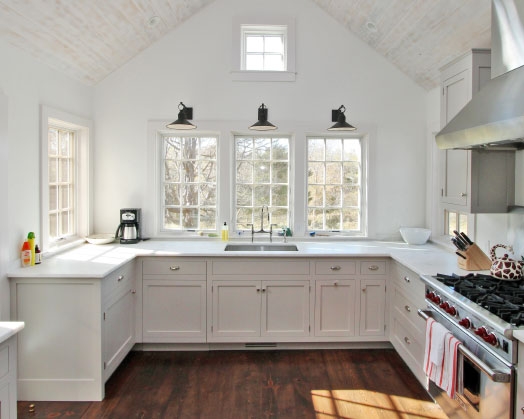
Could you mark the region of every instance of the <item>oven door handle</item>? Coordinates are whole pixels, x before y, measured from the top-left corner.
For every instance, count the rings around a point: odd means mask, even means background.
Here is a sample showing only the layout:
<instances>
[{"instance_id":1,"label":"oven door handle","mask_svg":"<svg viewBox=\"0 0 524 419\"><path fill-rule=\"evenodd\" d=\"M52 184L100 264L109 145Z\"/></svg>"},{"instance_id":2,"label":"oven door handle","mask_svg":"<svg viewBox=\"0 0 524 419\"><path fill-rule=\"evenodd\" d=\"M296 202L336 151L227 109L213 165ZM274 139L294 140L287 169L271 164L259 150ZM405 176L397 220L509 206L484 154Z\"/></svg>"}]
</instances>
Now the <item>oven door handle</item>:
<instances>
[{"instance_id":1,"label":"oven door handle","mask_svg":"<svg viewBox=\"0 0 524 419\"><path fill-rule=\"evenodd\" d=\"M510 382L511 378L510 374L496 371L491 368L474 354L463 345L462 344L458 346L458 351L465 357L470 361L485 374L494 382L501 383L506 383ZM426 320L430 317L431 310L424 310L418 309L418 315Z\"/></svg>"}]
</instances>

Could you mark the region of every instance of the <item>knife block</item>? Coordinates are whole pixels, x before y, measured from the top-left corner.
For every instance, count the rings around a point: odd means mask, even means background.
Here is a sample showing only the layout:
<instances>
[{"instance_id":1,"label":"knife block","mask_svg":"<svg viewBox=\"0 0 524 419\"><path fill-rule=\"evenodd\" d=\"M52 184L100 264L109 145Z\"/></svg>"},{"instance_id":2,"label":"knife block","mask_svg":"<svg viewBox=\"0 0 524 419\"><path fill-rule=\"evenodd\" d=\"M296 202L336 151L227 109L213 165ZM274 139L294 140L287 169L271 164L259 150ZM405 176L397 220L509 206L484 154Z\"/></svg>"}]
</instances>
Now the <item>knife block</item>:
<instances>
[{"instance_id":1,"label":"knife block","mask_svg":"<svg viewBox=\"0 0 524 419\"><path fill-rule=\"evenodd\" d=\"M492 264L491 259L475 244L471 244L466 251L459 251L467 258L465 259L458 257L458 264L459 268L466 270L472 271L483 270L489 270Z\"/></svg>"}]
</instances>

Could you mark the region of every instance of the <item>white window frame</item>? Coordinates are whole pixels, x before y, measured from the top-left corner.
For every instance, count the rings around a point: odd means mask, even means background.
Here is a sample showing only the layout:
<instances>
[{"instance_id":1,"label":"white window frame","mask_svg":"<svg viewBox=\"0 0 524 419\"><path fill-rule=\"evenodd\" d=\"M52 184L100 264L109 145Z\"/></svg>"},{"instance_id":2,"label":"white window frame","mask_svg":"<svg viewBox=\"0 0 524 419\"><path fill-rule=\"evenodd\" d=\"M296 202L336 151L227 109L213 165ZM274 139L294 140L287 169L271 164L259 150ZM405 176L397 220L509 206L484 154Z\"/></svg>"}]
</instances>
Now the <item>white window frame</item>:
<instances>
[{"instance_id":1,"label":"white window frame","mask_svg":"<svg viewBox=\"0 0 524 419\"><path fill-rule=\"evenodd\" d=\"M40 239L36 239L44 253L59 251L67 247L84 241L84 237L90 234L92 207L92 193L90 185L92 184L92 176L90 168L91 154L90 142L93 129L92 121L72 114L45 106L41 106L41 150L40 154L41 168L40 184L41 198L40 206L41 210L41 220ZM75 234L51 242L49 235L49 194L48 137L49 126L75 131L76 140L75 151L75 184L76 188L75 217Z\"/></svg>"},{"instance_id":2,"label":"white window frame","mask_svg":"<svg viewBox=\"0 0 524 419\"><path fill-rule=\"evenodd\" d=\"M288 204L287 208L288 212L288 224L284 227L291 227L293 224L293 220L292 215L294 211L293 205L294 187L293 177L294 167L293 136L288 134L258 135L237 133L232 136L232 148L231 159L232 163L231 178L231 191L232 198L231 203L232 221L233 231L237 233L236 226L237 226L236 189L237 184L236 179L237 175L236 142L236 138L271 138L286 138L288 141L288 181L287 185L288 189ZM254 214L253 227L256 232L260 229L260 217L256 214ZM264 229L269 231L270 226L265 219L264 225ZM271 212L272 206L268 202L269 212ZM278 234L276 230L274 234Z\"/></svg>"},{"instance_id":3,"label":"white window frame","mask_svg":"<svg viewBox=\"0 0 524 419\"><path fill-rule=\"evenodd\" d=\"M214 232L219 228L218 209L219 204L218 191L218 182L219 170L218 166L219 148L220 139L218 134L206 134L183 131L177 131L165 132L158 132L158 156L157 158L159 170L158 174L159 176L160 189L159 194L160 199L163 200L164 194L163 188L165 183L164 161L163 152L164 138L169 137L187 138L188 137L201 139L202 138L214 138L216 141L216 150L215 167L216 177L215 186L216 192L215 215L215 229L197 229L200 231L208 233ZM159 212L160 222L159 229L161 233L172 234L183 234L196 231L194 229L172 229L164 227L164 215L160 216ZM165 208L165 203L161 202L159 204L159 211ZM181 185L185 183L180 182Z\"/></svg>"},{"instance_id":4,"label":"white window frame","mask_svg":"<svg viewBox=\"0 0 524 419\"><path fill-rule=\"evenodd\" d=\"M368 155L367 142L365 136L359 135L313 135L306 135L305 166L305 189L304 193L305 199L304 218L306 234L318 231L327 235L341 235L353 237L364 237L368 234L367 215L368 176L367 171ZM360 197L360 226L359 230L329 230L309 229L308 224L308 205L307 201L308 191L308 178L307 174L309 165L308 149L310 139L343 139L358 140L360 143L360 186L361 190Z\"/></svg>"},{"instance_id":5,"label":"white window frame","mask_svg":"<svg viewBox=\"0 0 524 419\"><path fill-rule=\"evenodd\" d=\"M247 38L251 36L259 36L264 38L270 36L281 37L283 42L283 48L282 52L283 60L283 68L280 70L271 70L274 71L287 71L287 26L283 25L260 26L256 25L241 25L241 67L242 71L270 71L265 69L247 70L247 57L249 53L247 50ZM264 58L270 54L265 49L261 54Z\"/></svg>"},{"instance_id":6,"label":"white window frame","mask_svg":"<svg viewBox=\"0 0 524 419\"><path fill-rule=\"evenodd\" d=\"M233 19L231 63L232 70L231 75L233 81L251 81L294 82L296 78L295 65L295 24L294 19L284 16L270 16L238 16ZM284 48L286 57L286 71L272 71L244 70L243 63L243 32L249 27L259 30L274 31L278 28L286 28L286 44Z\"/></svg>"}]
</instances>

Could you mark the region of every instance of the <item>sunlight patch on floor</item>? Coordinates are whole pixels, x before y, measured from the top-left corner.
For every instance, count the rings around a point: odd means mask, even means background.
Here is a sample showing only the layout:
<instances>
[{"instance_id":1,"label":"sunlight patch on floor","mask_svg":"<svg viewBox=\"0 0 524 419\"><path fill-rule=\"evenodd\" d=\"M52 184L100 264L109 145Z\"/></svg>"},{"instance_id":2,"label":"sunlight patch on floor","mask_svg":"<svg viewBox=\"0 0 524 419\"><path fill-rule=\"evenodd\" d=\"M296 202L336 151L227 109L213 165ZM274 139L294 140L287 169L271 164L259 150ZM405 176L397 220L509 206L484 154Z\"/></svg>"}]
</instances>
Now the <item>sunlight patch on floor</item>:
<instances>
[{"instance_id":1,"label":"sunlight patch on floor","mask_svg":"<svg viewBox=\"0 0 524 419\"><path fill-rule=\"evenodd\" d=\"M447 419L447 417L436 403L427 401L375 392L366 390L312 390L311 395L317 419L349 419L398 418Z\"/></svg>"}]
</instances>

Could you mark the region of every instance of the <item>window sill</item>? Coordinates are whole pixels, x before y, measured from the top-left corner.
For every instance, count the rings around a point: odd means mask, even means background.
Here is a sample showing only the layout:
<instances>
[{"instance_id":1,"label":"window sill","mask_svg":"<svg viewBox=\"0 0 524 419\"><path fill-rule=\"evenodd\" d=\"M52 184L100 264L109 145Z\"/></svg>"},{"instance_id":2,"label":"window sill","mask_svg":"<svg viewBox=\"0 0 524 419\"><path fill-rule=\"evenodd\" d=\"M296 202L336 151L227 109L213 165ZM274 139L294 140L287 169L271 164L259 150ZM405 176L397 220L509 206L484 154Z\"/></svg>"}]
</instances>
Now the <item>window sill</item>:
<instances>
[{"instance_id":1,"label":"window sill","mask_svg":"<svg viewBox=\"0 0 524 419\"><path fill-rule=\"evenodd\" d=\"M232 81L251 81L274 82L294 82L296 78L296 73L288 71L254 71L231 71Z\"/></svg>"}]
</instances>

